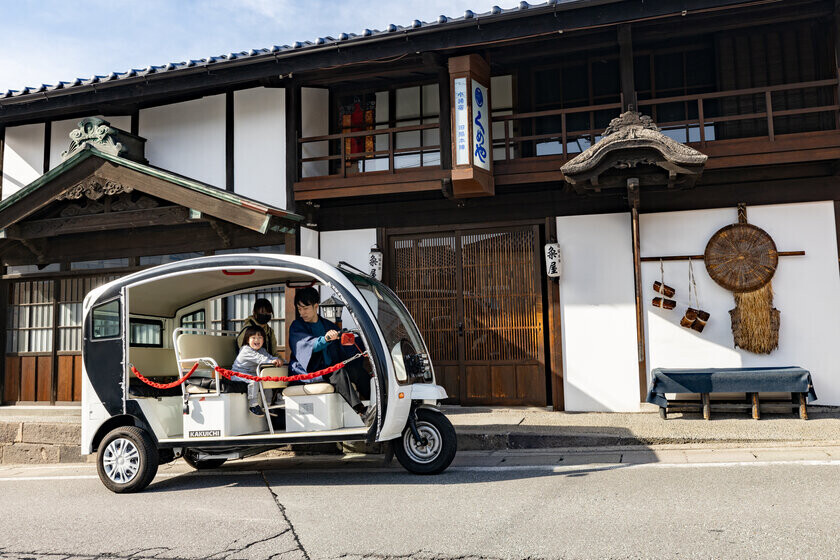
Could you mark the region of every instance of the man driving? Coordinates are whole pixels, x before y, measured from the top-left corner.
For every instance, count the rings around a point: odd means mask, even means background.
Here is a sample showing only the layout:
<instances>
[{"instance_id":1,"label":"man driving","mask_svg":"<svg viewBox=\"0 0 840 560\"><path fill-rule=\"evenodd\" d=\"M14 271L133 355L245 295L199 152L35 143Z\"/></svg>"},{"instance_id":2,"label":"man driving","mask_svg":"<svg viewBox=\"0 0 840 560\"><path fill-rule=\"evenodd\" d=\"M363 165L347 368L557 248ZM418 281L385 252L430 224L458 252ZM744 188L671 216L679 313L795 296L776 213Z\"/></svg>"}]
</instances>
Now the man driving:
<instances>
[{"instance_id":1,"label":"man driving","mask_svg":"<svg viewBox=\"0 0 840 560\"><path fill-rule=\"evenodd\" d=\"M291 324L289 332L289 344L291 351L291 358L289 363L290 375L306 374L324 369L353 356L358 350L354 347L345 347L340 344L340 328L334 323L319 316L320 295L314 287L296 289L294 301L299 317ZM339 370L329 374L308 380L303 383L328 382L362 418L366 426L371 425L376 415L375 408L366 406L361 401L370 399L370 375L361 366L359 360L349 363Z\"/></svg>"}]
</instances>

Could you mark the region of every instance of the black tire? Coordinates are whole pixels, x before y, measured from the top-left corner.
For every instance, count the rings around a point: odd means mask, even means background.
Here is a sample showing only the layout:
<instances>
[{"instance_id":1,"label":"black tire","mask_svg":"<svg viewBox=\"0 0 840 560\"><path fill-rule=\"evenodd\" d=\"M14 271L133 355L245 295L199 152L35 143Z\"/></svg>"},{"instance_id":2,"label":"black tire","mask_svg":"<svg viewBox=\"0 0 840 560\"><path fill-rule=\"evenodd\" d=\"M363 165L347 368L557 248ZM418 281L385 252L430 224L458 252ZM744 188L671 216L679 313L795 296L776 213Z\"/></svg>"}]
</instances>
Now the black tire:
<instances>
[{"instance_id":1,"label":"black tire","mask_svg":"<svg viewBox=\"0 0 840 560\"><path fill-rule=\"evenodd\" d=\"M150 435L143 429L133 426L116 428L107 434L99 446L97 456L97 472L102 483L111 491L117 493L132 493L141 491L149 485L158 471L159 456L157 448Z\"/></svg>"},{"instance_id":2,"label":"black tire","mask_svg":"<svg viewBox=\"0 0 840 560\"><path fill-rule=\"evenodd\" d=\"M457 438L454 428L451 423L442 413L432 410L422 408L417 410L417 428L421 435L427 438L427 446L422 446L416 441L409 426L405 427L402 437L393 441L394 453L402 466L409 472L426 475L437 474L445 470L451 463L455 456L457 449Z\"/></svg>"},{"instance_id":3,"label":"black tire","mask_svg":"<svg viewBox=\"0 0 840 560\"><path fill-rule=\"evenodd\" d=\"M195 453L191 451L185 452L183 457L186 463L196 470L203 470L219 468L226 462L227 459L221 458L198 460Z\"/></svg>"}]
</instances>

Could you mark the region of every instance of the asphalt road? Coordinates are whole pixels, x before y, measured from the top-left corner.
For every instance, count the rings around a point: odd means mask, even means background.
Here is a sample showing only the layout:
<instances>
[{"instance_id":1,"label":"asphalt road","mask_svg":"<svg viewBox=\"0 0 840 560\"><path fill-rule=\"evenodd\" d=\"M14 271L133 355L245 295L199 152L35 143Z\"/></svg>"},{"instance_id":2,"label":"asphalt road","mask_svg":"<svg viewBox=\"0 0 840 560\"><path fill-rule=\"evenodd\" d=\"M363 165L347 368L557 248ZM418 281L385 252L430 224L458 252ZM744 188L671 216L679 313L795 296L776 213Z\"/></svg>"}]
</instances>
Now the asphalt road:
<instances>
[{"instance_id":1,"label":"asphalt road","mask_svg":"<svg viewBox=\"0 0 840 560\"><path fill-rule=\"evenodd\" d=\"M215 471L196 473L180 461L164 467L155 482L141 495L113 495L97 479L93 465L0 468L0 558L65 560L156 559L353 559L655 558L838 558L840 487L840 453L835 449L802 448L778 450L711 450L566 453L544 452L460 454L454 467L438 477L417 477L397 468L359 459L286 460L239 462Z\"/></svg>"}]
</instances>

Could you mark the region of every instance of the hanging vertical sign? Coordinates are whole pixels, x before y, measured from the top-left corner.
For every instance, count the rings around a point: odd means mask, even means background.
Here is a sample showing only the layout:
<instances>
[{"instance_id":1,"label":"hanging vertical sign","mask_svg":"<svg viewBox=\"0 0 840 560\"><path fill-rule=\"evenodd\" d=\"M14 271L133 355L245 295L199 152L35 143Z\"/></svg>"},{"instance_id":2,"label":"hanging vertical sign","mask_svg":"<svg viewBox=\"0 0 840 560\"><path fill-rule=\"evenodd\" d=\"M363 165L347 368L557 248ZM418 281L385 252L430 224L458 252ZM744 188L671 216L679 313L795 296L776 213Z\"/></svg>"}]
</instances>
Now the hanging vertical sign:
<instances>
[{"instance_id":1,"label":"hanging vertical sign","mask_svg":"<svg viewBox=\"0 0 840 560\"><path fill-rule=\"evenodd\" d=\"M546 271L548 277L560 277L562 272L561 267L560 247L558 243L546 243L544 249L545 253Z\"/></svg>"},{"instance_id":2,"label":"hanging vertical sign","mask_svg":"<svg viewBox=\"0 0 840 560\"><path fill-rule=\"evenodd\" d=\"M452 163L451 177L452 197L457 198L491 196L495 194L495 184L493 174L493 156L490 78L490 67L486 60L479 54L471 54L448 58L450 82L451 137Z\"/></svg>"},{"instance_id":3,"label":"hanging vertical sign","mask_svg":"<svg viewBox=\"0 0 840 560\"><path fill-rule=\"evenodd\" d=\"M468 135L469 131L469 119L467 105L467 78L456 78L454 82L455 124L454 137L456 158L454 164L459 165L469 164L470 139Z\"/></svg>"},{"instance_id":4,"label":"hanging vertical sign","mask_svg":"<svg viewBox=\"0 0 840 560\"><path fill-rule=\"evenodd\" d=\"M476 81L472 79L472 112L473 164L489 171L490 167L490 160L492 156L489 139L489 99L487 93L487 88Z\"/></svg>"}]
</instances>

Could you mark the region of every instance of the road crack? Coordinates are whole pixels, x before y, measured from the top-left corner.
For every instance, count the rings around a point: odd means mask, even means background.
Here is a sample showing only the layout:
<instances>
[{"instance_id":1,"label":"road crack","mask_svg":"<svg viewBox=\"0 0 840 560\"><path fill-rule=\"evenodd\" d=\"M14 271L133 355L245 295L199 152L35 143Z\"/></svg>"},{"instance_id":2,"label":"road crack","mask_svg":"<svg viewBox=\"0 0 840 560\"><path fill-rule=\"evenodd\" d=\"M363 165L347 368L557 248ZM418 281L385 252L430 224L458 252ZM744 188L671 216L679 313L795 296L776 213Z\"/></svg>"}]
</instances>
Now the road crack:
<instances>
[{"instance_id":1,"label":"road crack","mask_svg":"<svg viewBox=\"0 0 840 560\"><path fill-rule=\"evenodd\" d=\"M292 522L287 513L284 505L280 502L279 497L272 489L263 471L261 471L260 474L280 513L288 528L285 532L289 532L290 531L299 551L303 554L305 560L311 560L309 554L301 543L299 536Z\"/></svg>"}]
</instances>

